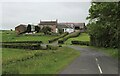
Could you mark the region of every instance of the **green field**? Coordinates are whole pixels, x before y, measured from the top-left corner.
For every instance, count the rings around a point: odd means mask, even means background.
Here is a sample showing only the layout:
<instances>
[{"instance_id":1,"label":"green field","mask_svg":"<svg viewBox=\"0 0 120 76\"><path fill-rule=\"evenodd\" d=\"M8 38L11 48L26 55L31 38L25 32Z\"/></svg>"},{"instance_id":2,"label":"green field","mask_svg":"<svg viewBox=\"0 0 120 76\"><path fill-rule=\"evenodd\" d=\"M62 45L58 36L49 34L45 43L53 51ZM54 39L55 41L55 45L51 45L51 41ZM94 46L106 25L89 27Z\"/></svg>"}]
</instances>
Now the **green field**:
<instances>
[{"instance_id":1,"label":"green field","mask_svg":"<svg viewBox=\"0 0 120 76\"><path fill-rule=\"evenodd\" d=\"M77 37L73 38L69 38L66 42L65 40L65 44L71 44L71 41L77 40L78 41L90 41L89 35L86 33L82 33Z\"/></svg>"},{"instance_id":2,"label":"green field","mask_svg":"<svg viewBox=\"0 0 120 76\"><path fill-rule=\"evenodd\" d=\"M80 55L81 54L77 51L73 49L66 47L62 46L64 47L62 47L57 50L35 50L33 51L29 50L15 49L11 49L3 48L2 52L3 56L2 55L3 60L3 64L5 64L9 62L10 61L14 62L12 63L10 63L6 65L3 65L2 71L4 72L2 73L11 73L15 74L13 73L26 74L53 74L57 73L63 69L64 69L64 67L68 65L73 59ZM23 61L21 59L28 57L30 56L34 56L32 57L34 58ZM40 54L40 56L35 56L35 54ZM21 60L17 62L16 62L17 60Z\"/></svg>"},{"instance_id":3,"label":"green field","mask_svg":"<svg viewBox=\"0 0 120 76\"><path fill-rule=\"evenodd\" d=\"M49 35L42 35L41 33L37 33L33 35L25 35L25 34L17 36L15 33L15 31L2 31L2 39L3 43L5 41L42 41L44 43L48 43L48 40L52 39L56 37L58 36L56 35L57 36Z\"/></svg>"}]
</instances>

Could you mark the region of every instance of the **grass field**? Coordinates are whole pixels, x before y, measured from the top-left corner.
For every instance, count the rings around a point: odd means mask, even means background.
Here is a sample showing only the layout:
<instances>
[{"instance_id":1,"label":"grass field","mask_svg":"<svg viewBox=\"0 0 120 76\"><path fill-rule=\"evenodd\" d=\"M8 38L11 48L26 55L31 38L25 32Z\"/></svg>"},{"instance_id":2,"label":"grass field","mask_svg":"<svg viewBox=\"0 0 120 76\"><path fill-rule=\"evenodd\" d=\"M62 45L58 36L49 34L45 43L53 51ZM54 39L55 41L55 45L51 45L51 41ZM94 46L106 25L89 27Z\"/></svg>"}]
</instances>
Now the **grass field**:
<instances>
[{"instance_id":1,"label":"grass field","mask_svg":"<svg viewBox=\"0 0 120 76\"><path fill-rule=\"evenodd\" d=\"M89 35L85 33L81 33L78 37L73 38L69 38L66 42L65 40L65 44L71 44L71 41L75 40L80 41L90 41Z\"/></svg>"},{"instance_id":2,"label":"grass field","mask_svg":"<svg viewBox=\"0 0 120 76\"><path fill-rule=\"evenodd\" d=\"M7 65L3 65L3 67L2 69L3 73L15 73L19 74L17 73L22 74L55 74L62 70L66 66L75 58L81 54L77 51L73 49L66 47L62 46L64 47L62 47L57 50L38 50L32 51L17 49L11 49L3 48L2 52L3 56L2 55L3 59L3 64L6 62L7 64L7 61L13 60L13 61L23 58L27 56L35 56L31 59L27 59L29 60L22 61L11 63ZM36 57L35 55L36 53L39 54L43 54L41 55Z\"/></svg>"},{"instance_id":3,"label":"grass field","mask_svg":"<svg viewBox=\"0 0 120 76\"><path fill-rule=\"evenodd\" d=\"M1 35L2 33L2 39L3 43L5 41L42 41L44 43L48 43L48 40L52 39L56 37L58 36L48 35L40 35L37 33L33 35L28 35L30 36L26 35L21 35L17 36L15 33L15 31L2 31ZM36 35L37 35L37 36L36 37Z\"/></svg>"}]
</instances>

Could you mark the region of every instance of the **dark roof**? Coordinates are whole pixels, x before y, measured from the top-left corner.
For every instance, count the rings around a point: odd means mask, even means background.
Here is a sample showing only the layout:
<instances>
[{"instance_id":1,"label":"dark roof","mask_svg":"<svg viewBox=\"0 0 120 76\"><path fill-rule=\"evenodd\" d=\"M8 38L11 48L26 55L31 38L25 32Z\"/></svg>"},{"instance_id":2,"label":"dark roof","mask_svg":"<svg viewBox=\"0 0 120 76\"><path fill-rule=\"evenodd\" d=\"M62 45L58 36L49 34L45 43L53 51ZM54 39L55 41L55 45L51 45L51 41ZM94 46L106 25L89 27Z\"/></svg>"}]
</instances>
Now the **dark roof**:
<instances>
[{"instance_id":1,"label":"dark roof","mask_svg":"<svg viewBox=\"0 0 120 76\"><path fill-rule=\"evenodd\" d=\"M85 26L85 23L58 23L57 28L61 28L59 29L64 28L74 28L76 26Z\"/></svg>"},{"instance_id":2,"label":"dark roof","mask_svg":"<svg viewBox=\"0 0 120 76\"><path fill-rule=\"evenodd\" d=\"M40 21L39 25L56 25L57 23L57 21Z\"/></svg>"},{"instance_id":3,"label":"dark roof","mask_svg":"<svg viewBox=\"0 0 120 76\"><path fill-rule=\"evenodd\" d=\"M27 25L23 24L20 24L14 28L17 28L23 26L23 27L27 27Z\"/></svg>"},{"instance_id":4,"label":"dark roof","mask_svg":"<svg viewBox=\"0 0 120 76\"><path fill-rule=\"evenodd\" d=\"M63 23L58 23L57 28L73 28L75 26L73 24L69 24Z\"/></svg>"},{"instance_id":5,"label":"dark roof","mask_svg":"<svg viewBox=\"0 0 120 76\"><path fill-rule=\"evenodd\" d=\"M74 23L75 26L85 26L85 23Z\"/></svg>"}]
</instances>

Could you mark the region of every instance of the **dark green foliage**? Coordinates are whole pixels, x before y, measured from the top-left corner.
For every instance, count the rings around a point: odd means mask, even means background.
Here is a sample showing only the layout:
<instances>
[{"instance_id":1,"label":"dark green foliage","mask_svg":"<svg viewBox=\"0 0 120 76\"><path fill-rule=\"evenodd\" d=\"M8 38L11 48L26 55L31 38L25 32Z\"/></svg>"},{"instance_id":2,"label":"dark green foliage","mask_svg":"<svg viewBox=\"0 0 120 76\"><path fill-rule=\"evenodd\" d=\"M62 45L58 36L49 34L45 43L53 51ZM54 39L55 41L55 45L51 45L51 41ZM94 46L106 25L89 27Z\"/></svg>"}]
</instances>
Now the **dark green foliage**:
<instances>
[{"instance_id":1,"label":"dark green foliage","mask_svg":"<svg viewBox=\"0 0 120 76\"><path fill-rule=\"evenodd\" d=\"M4 48L13 48L26 49L36 50L40 49L40 45L38 44L27 44L23 43L25 44L17 43L16 44L14 43L15 44L3 43L2 46Z\"/></svg>"},{"instance_id":2,"label":"dark green foliage","mask_svg":"<svg viewBox=\"0 0 120 76\"><path fill-rule=\"evenodd\" d=\"M18 43L39 43L40 44L44 42L40 41L14 41L10 42L11 41L7 42L0 42L1 43L11 43L9 44Z\"/></svg>"},{"instance_id":3,"label":"dark green foliage","mask_svg":"<svg viewBox=\"0 0 120 76\"><path fill-rule=\"evenodd\" d=\"M69 34L67 32L65 33L60 36L50 40L49 39L49 43L51 43L61 38L66 36L67 35Z\"/></svg>"},{"instance_id":4,"label":"dark green foliage","mask_svg":"<svg viewBox=\"0 0 120 76\"><path fill-rule=\"evenodd\" d=\"M15 48L26 49L30 49L35 50L43 48L39 45L43 42L41 41L22 41L20 42L2 42L2 47L9 48Z\"/></svg>"},{"instance_id":5,"label":"dark green foliage","mask_svg":"<svg viewBox=\"0 0 120 76\"><path fill-rule=\"evenodd\" d=\"M90 45L89 41L71 41L72 44L79 45L85 45L89 46Z\"/></svg>"},{"instance_id":6,"label":"dark green foliage","mask_svg":"<svg viewBox=\"0 0 120 76\"><path fill-rule=\"evenodd\" d=\"M89 10L89 17L86 18L89 19L88 28L88 32L90 36L90 44L94 46L98 46L107 47L117 48L120 40L118 40L118 37L120 37L120 36L117 36L120 34L120 30L119 32L120 26L119 27L120 21L120 17L119 19L120 13L119 14L120 10L120 3L116 2L111 2L113 3L109 2L104 3L102 2L96 2L98 3L93 2L91 8Z\"/></svg>"},{"instance_id":7,"label":"dark green foliage","mask_svg":"<svg viewBox=\"0 0 120 76\"><path fill-rule=\"evenodd\" d=\"M73 33L72 33L66 36L61 39L58 40L59 45L60 44L64 44L65 41L70 38L76 37L80 35L80 31L78 31Z\"/></svg>"},{"instance_id":8,"label":"dark green foliage","mask_svg":"<svg viewBox=\"0 0 120 76\"><path fill-rule=\"evenodd\" d=\"M13 31L11 28L10 31Z\"/></svg>"},{"instance_id":9,"label":"dark green foliage","mask_svg":"<svg viewBox=\"0 0 120 76\"><path fill-rule=\"evenodd\" d=\"M37 33L40 32L40 27L39 26L35 26L35 31L37 31Z\"/></svg>"},{"instance_id":10,"label":"dark green foliage","mask_svg":"<svg viewBox=\"0 0 120 76\"><path fill-rule=\"evenodd\" d=\"M45 35L49 35L52 29L50 27L46 26L42 28L42 31Z\"/></svg>"},{"instance_id":11,"label":"dark green foliage","mask_svg":"<svg viewBox=\"0 0 120 76\"><path fill-rule=\"evenodd\" d=\"M60 34L64 33L63 29L58 29L58 30Z\"/></svg>"},{"instance_id":12,"label":"dark green foliage","mask_svg":"<svg viewBox=\"0 0 120 76\"><path fill-rule=\"evenodd\" d=\"M26 33L27 31L28 33L31 32L31 25L29 24L28 24Z\"/></svg>"}]
</instances>

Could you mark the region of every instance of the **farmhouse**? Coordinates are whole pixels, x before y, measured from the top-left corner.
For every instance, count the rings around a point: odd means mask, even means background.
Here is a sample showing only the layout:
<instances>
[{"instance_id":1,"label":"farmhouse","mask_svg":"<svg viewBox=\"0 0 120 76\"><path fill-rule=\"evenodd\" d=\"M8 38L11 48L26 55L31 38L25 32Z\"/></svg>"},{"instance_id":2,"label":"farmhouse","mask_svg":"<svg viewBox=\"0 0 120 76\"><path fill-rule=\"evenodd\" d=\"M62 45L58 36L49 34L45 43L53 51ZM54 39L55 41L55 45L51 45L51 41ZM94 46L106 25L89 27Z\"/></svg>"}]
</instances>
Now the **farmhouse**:
<instances>
[{"instance_id":1,"label":"farmhouse","mask_svg":"<svg viewBox=\"0 0 120 76\"><path fill-rule=\"evenodd\" d=\"M47 26L50 27L52 32L57 33L57 20L53 21L42 21L40 20L39 26L42 30L42 28Z\"/></svg>"},{"instance_id":2,"label":"farmhouse","mask_svg":"<svg viewBox=\"0 0 120 76\"><path fill-rule=\"evenodd\" d=\"M70 33L74 32L74 25L70 23L58 23L57 28L63 30L63 32L67 32Z\"/></svg>"},{"instance_id":3,"label":"farmhouse","mask_svg":"<svg viewBox=\"0 0 120 76\"><path fill-rule=\"evenodd\" d=\"M27 29L27 25L21 24L16 27L15 28L16 33L18 34L25 33Z\"/></svg>"},{"instance_id":4,"label":"farmhouse","mask_svg":"<svg viewBox=\"0 0 120 76\"><path fill-rule=\"evenodd\" d=\"M51 32L56 33L58 33L60 29L61 30L64 32L66 32L71 33L76 31L79 30L82 32L84 32L86 28L85 23L69 23L71 22L67 23L58 23L58 21L57 20L45 21L41 21L40 19L40 23L36 24L38 25L28 24L28 26L26 25L20 24L19 26L15 27L15 30L17 34L20 34L26 32L28 33L39 32L39 30L43 29L42 28L47 26L51 28Z\"/></svg>"},{"instance_id":5,"label":"farmhouse","mask_svg":"<svg viewBox=\"0 0 120 76\"><path fill-rule=\"evenodd\" d=\"M58 23L57 28L60 29L61 29L65 32L71 33L78 30L82 30L80 31L83 32L85 31L85 23Z\"/></svg>"}]
</instances>

